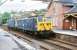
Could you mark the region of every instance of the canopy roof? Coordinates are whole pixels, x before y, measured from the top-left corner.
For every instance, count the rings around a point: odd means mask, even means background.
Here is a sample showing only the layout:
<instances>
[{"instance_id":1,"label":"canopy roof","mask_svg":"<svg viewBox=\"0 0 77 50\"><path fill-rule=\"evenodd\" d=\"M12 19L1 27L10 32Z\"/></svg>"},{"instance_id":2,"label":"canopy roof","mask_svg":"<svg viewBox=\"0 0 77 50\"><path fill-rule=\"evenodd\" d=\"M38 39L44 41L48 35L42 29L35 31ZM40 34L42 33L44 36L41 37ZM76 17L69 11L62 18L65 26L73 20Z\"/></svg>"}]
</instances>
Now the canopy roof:
<instances>
[{"instance_id":1,"label":"canopy roof","mask_svg":"<svg viewBox=\"0 0 77 50\"><path fill-rule=\"evenodd\" d=\"M55 2L59 2L63 4L65 6L73 6L74 5L74 1L72 0L55 0L51 1L48 7L48 10L53 2L54 1Z\"/></svg>"},{"instance_id":2,"label":"canopy roof","mask_svg":"<svg viewBox=\"0 0 77 50\"><path fill-rule=\"evenodd\" d=\"M65 13L77 13L77 3L75 3L73 8L67 12Z\"/></svg>"},{"instance_id":3,"label":"canopy roof","mask_svg":"<svg viewBox=\"0 0 77 50\"><path fill-rule=\"evenodd\" d=\"M73 3L73 0L58 0L59 2L68 3Z\"/></svg>"}]
</instances>

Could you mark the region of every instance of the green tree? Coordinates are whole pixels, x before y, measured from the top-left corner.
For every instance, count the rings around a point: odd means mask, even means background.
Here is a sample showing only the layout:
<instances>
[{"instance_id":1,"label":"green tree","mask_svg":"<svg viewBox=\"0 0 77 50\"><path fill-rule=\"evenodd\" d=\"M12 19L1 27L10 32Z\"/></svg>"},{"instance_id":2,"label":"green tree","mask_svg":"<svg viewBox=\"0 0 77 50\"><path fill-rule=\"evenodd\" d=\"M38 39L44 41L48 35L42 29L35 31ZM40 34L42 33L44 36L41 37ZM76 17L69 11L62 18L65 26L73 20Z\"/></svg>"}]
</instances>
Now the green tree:
<instances>
[{"instance_id":1,"label":"green tree","mask_svg":"<svg viewBox=\"0 0 77 50\"><path fill-rule=\"evenodd\" d=\"M39 10L35 10L36 15L39 16L39 15L44 16L46 12L46 10L45 9L41 9Z\"/></svg>"},{"instance_id":2,"label":"green tree","mask_svg":"<svg viewBox=\"0 0 77 50\"><path fill-rule=\"evenodd\" d=\"M6 12L5 11L2 15L2 23L5 24L11 15L10 13Z\"/></svg>"}]
</instances>

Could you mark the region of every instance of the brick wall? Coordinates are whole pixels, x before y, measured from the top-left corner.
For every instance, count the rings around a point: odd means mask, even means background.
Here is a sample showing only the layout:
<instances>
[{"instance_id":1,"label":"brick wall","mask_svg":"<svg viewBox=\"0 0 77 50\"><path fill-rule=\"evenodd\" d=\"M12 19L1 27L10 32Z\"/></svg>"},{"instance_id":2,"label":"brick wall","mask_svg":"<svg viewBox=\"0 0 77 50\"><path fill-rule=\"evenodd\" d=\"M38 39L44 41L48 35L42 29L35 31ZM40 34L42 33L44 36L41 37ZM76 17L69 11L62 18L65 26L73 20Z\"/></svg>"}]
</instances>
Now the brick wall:
<instances>
[{"instance_id":1,"label":"brick wall","mask_svg":"<svg viewBox=\"0 0 77 50\"><path fill-rule=\"evenodd\" d=\"M51 4L49 8L47 14L46 12L46 16L48 16L52 17L53 24L55 27L54 28L58 29L62 29L63 27L63 22L64 16L64 12L69 10L71 8L69 7L61 5L63 4L59 2L55 2Z\"/></svg>"}]
</instances>

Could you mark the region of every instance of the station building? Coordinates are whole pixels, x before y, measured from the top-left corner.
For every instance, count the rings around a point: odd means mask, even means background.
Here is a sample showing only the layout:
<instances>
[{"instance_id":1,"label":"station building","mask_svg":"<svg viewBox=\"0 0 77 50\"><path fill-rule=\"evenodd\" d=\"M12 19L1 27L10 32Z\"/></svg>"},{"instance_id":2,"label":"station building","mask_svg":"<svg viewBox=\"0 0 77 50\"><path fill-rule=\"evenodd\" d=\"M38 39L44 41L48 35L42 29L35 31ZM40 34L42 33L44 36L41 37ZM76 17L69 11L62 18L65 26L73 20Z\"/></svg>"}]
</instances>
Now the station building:
<instances>
[{"instance_id":1,"label":"station building","mask_svg":"<svg viewBox=\"0 0 77 50\"><path fill-rule=\"evenodd\" d=\"M63 29L67 30L65 29L69 30L70 29L77 30L77 4L75 3L74 2L74 7L72 9L67 12L66 12L64 17L65 17L63 21Z\"/></svg>"},{"instance_id":2,"label":"station building","mask_svg":"<svg viewBox=\"0 0 77 50\"><path fill-rule=\"evenodd\" d=\"M51 17L52 21L53 21L53 25L54 29L62 29L67 30L72 29L76 30L77 28L77 16L76 18L77 10L76 6L77 8L76 3L75 4L73 0L68 1L70 0L54 0L51 2L50 3L48 7L48 11L45 16L50 17ZM75 12L74 13L74 11L75 11Z\"/></svg>"}]
</instances>

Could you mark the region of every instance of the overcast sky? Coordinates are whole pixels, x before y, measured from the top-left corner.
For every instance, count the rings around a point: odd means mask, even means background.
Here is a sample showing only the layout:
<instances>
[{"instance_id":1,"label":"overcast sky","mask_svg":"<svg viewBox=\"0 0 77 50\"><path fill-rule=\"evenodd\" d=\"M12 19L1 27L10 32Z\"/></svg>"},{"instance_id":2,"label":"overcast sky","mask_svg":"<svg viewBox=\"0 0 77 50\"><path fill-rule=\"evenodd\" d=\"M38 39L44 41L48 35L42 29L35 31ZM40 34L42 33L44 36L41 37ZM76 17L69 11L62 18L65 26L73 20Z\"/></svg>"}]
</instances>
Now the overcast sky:
<instances>
[{"instance_id":1,"label":"overcast sky","mask_svg":"<svg viewBox=\"0 0 77 50\"><path fill-rule=\"evenodd\" d=\"M48 5L47 3L43 3L42 1L35 1L29 0L25 0L25 2L21 2L21 0L17 0L11 1L9 0L1 6L0 7L0 12L9 11L22 11L20 10L25 11L23 10L28 11L36 9L38 10L39 9L46 9Z\"/></svg>"}]
</instances>

